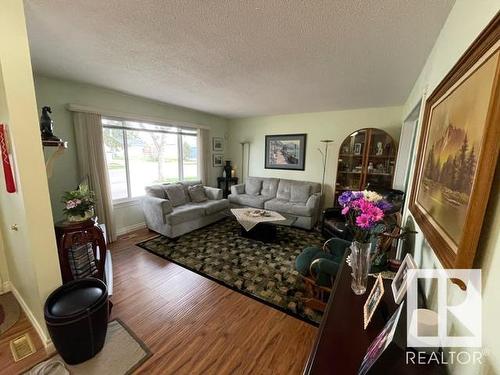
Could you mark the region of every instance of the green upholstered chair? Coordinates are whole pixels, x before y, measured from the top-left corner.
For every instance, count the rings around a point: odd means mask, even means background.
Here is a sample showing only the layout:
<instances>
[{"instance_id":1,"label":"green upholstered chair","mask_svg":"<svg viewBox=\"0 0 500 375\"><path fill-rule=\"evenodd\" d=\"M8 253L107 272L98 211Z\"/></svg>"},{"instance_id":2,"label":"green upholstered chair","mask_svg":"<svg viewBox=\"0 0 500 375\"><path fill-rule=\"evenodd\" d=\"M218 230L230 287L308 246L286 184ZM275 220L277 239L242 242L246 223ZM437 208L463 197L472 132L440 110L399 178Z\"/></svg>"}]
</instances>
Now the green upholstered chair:
<instances>
[{"instance_id":1,"label":"green upholstered chair","mask_svg":"<svg viewBox=\"0 0 500 375\"><path fill-rule=\"evenodd\" d=\"M339 238L333 237L325 242L322 248L318 247L307 247L297 257L295 261L295 267L302 277L305 283L309 295L303 302L312 309L323 311L326 306L326 301L327 297L331 291L336 275L346 251L352 243Z\"/></svg>"}]
</instances>

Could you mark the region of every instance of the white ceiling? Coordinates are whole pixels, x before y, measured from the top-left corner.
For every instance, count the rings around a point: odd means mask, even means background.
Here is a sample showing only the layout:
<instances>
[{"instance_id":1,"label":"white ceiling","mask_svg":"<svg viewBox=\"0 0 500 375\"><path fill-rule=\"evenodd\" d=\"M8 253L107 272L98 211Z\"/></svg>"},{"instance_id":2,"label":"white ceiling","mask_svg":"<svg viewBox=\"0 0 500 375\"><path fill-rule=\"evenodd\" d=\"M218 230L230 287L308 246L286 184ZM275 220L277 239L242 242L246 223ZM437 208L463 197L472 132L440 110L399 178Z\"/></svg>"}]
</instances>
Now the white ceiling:
<instances>
[{"instance_id":1,"label":"white ceiling","mask_svg":"<svg viewBox=\"0 0 500 375\"><path fill-rule=\"evenodd\" d=\"M25 0L32 59L35 71L42 74L90 83L141 96L229 117L236 117L399 105L403 103L418 75L453 4L454 0L307 0L141 0Z\"/></svg>"}]
</instances>

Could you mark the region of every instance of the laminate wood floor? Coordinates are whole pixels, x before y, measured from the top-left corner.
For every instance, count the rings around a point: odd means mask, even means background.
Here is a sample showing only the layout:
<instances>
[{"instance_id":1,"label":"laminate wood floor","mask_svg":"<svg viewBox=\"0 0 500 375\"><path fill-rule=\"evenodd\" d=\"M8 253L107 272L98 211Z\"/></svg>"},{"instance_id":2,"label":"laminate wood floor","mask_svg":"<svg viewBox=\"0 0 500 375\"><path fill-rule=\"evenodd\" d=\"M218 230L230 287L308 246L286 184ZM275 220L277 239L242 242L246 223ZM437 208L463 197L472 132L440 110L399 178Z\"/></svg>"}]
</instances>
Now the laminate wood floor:
<instances>
[{"instance_id":1,"label":"laminate wood floor","mask_svg":"<svg viewBox=\"0 0 500 375\"><path fill-rule=\"evenodd\" d=\"M154 255L134 245L134 244L155 235L144 229L124 236L110 246L113 260L114 282L112 319L119 318L149 347L153 354L136 372L136 374L218 374L301 374L318 330L310 325ZM29 368L47 357L35 332L25 317L10 330L29 330L39 350L36 354L16 364L12 360L4 336L0 342L0 368L2 373L16 373Z\"/></svg>"},{"instance_id":2,"label":"laminate wood floor","mask_svg":"<svg viewBox=\"0 0 500 375\"><path fill-rule=\"evenodd\" d=\"M114 275L113 316L122 319L146 344L154 355L138 369L137 373L154 374L301 374L317 332L316 328L308 324L156 256L133 245L152 235L146 230L140 230L111 245L113 259Z\"/></svg>"}]
</instances>

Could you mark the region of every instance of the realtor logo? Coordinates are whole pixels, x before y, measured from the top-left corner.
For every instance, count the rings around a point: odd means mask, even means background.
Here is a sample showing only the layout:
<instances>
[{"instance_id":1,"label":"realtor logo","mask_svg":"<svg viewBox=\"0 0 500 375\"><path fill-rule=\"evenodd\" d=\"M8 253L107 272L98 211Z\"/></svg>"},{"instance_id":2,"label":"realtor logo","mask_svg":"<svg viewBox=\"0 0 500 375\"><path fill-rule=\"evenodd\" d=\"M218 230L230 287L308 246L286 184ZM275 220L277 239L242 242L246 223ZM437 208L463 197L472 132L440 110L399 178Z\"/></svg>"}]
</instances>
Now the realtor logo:
<instances>
[{"instance_id":1,"label":"realtor logo","mask_svg":"<svg viewBox=\"0 0 500 375\"><path fill-rule=\"evenodd\" d=\"M481 288L481 270L473 269L408 269L407 282L407 346L415 348L478 347L482 347L482 311ZM425 319L418 308L418 279L432 280L437 288L437 306L431 308L438 314L436 319ZM457 292L464 295L457 304L449 300L448 291L457 288ZM459 279L465 282L466 290L460 290L458 286L452 284L450 279ZM454 332L457 327L463 336L459 336Z\"/></svg>"}]
</instances>

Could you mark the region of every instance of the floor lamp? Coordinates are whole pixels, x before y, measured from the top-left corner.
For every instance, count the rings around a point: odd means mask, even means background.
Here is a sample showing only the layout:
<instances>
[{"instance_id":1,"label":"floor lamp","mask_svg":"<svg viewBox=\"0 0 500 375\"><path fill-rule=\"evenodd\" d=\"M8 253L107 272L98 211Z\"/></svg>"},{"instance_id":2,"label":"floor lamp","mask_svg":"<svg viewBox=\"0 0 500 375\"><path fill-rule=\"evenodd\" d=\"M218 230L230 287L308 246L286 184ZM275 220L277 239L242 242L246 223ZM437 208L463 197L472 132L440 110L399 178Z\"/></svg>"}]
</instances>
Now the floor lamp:
<instances>
[{"instance_id":1,"label":"floor lamp","mask_svg":"<svg viewBox=\"0 0 500 375\"><path fill-rule=\"evenodd\" d=\"M333 142L333 140L332 140L326 139L328 140L322 140L319 142L324 143L324 152L319 149L318 147L318 151L321 153L322 157L323 166L322 177L321 192L321 196L323 196L324 190L324 182L325 178L327 161L328 151L329 144Z\"/></svg>"},{"instance_id":2,"label":"floor lamp","mask_svg":"<svg viewBox=\"0 0 500 375\"><path fill-rule=\"evenodd\" d=\"M245 181L244 167L245 161L244 153L245 155L245 146L246 144L250 145L249 142L242 141L244 142L240 142L240 144L242 148L241 168L241 177L242 181L239 183L244 183ZM249 160L248 162L247 160L247 174L248 172Z\"/></svg>"},{"instance_id":3,"label":"floor lamp","mask_svg":"<svg viewBox=\"0 0 500 375\"><path fill-rule=\"evenodd\" d=\"M326 170L328 153L328 149L329 145L334 141L332 140L327 139L319 141L324 144L324 151L322 151L319 147L318 150L322 156L323 167L322 176L321 188L320 195L320 206L321 210L323 208L324 198L324 185Z\"/></svg>"}]
</instances>

